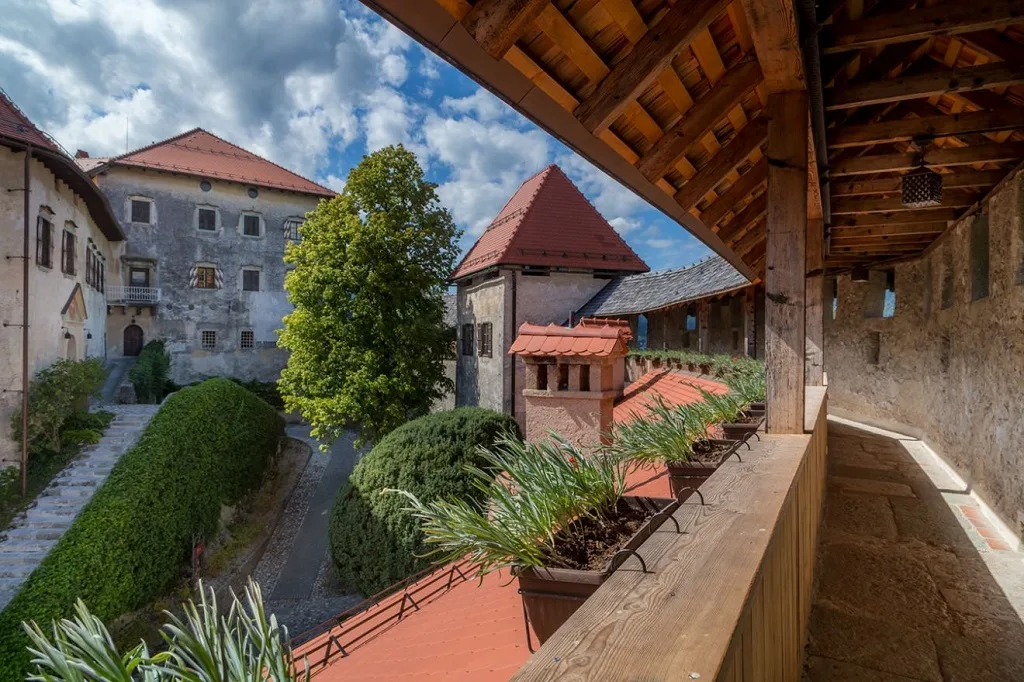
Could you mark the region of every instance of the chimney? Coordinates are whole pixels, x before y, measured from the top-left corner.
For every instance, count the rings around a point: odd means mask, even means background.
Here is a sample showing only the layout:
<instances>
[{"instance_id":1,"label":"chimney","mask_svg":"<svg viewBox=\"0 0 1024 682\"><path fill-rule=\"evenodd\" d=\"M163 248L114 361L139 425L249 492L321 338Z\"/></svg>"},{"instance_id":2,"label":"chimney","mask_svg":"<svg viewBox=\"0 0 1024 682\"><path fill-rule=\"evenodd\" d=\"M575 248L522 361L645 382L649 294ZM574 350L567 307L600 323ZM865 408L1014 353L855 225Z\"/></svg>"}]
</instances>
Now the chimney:
<instances>
[{"instance_id":1,"label":"chimney","mask_svg":"<svg viewBox=\"0 0 1024 682\"><path fill-rule=\"evenodd\" d=\"M618 325L590 325L571 328L554 325L542 326L524 323L508 354L522 356L526 366L526 385L522 391L525 407L525 434L528 441L545 440L554 432L580 448L591 449L605 442L613 425L612 418L614 402L622 393L624 386L624 369L629 332Z\"/></svg>"},{"instance_id":2,"label":"chimney","mask_svg":"<svg viewBox=\"0 0 1024 682\"><path fill-rule=\"evenodd\" d=\"M86 150L78 149L75 154L75 158L80 159L84 159L91 158L89 154Z\"/></svg>"}]
</instances>

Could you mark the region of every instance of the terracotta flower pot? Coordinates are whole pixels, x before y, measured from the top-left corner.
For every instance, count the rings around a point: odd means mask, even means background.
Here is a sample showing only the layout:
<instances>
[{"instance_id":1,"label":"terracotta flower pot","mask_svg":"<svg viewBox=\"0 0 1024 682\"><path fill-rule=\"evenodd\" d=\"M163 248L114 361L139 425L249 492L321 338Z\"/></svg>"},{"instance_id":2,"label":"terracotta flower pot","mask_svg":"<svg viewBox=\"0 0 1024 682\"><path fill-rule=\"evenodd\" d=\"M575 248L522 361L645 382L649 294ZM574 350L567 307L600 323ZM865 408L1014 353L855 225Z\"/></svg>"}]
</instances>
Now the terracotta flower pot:
<instances>
[{"instance_id":1,"label":"terracotta flower pot","mask_svg":"<svg viewBox=\"0 0 1024 682\"><path fill-rule=\"evenodd\" d=\"M623 552L612 557L601 572L559 568L528 568L517 575L519 589L531 627L542 645L619 566L630 558L628 553ZM621 498L629 504L659 516L648 519L621 548L635 551L675 510L680 503L676 500L630 496Z\"/></svg>"},{"instance_id":2,"label":"terracotta flower pot","mask_svg":"<svg viewBox=\"0 0 1024 682\"><path fill-rule=\"evenodd\" d=\"M711 443L727 446L720 455L713 461L698 461L670 462L666 464L669 475L670 490L674 496L682 502L689 498L697 488L712 475L727 458L732 455L740 444L738 440L710 440Z\"/></svg>"},{"instance_id":3,"label":"terracotta flower pot","mask_svg":"<svg viewBox=\"0 0 1024 682\"><path fill-rule=\"evenodd\" d=\"M760 420L747 423L721 423L724 439L743 442L759 429L760 425Z\"/></svg>"}]
</instances>

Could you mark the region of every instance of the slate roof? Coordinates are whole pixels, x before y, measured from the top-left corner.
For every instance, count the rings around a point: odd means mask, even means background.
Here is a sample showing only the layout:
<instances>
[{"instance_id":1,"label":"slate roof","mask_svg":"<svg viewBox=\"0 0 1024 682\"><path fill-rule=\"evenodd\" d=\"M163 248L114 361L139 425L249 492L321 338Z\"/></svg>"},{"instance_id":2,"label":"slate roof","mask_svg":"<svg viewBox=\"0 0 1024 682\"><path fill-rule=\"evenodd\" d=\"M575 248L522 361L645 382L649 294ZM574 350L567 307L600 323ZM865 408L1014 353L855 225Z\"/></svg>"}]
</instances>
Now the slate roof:
<instances>
[{"instance_id":1,"label":"slate roof","mask_svg":"<svg viewBox=\"0 0 1024 682\"><path fill-rule=\"evenodd\" d=\"M611 281L575 313L579 316L601 316L643 313L747 286L751 283L730 264L718 255L684 268L621 277Z\"/></svg>"},{"instance_id":2,"label":"slate roof","mask_svg":"<svg viewBox=\"0 0 1024 682\"><path fill-rule=\"evenodd\" d=\"M597 357L624 356L628 351L625 335L621 327L613 326L568 328L552 324L545 326L523 323L519 329L518 335L508 352L509 355L546 356Z\"/></svg>"},{"instance_id":3,"label":"slate roof","mask_svg":"<svg viewBox=\"0 0 1024 682\"><path fill-rule=\"evenodd\" d=\"M96 172L106 165L116 165L143 168L190 175L203 178L224 180L263 187L328 197L336 196L334 192L272 162L199 128L195 128L181 134L128 153L108 159L104 165L95 165L85 158L83 165L89 167L90 172Z\"/></svg>"},{"instance_id":4,"label":"slate roof","mask_svg":"<svg viewBox=\"0 0 1024 682\"><path fill-rule=\"evenodd\" d=\"M457 299L456 294L446 293L445 292L444 297L445 308L444 321L446 325L452 328L455 328L457 324Z\"/></svg>"},{"instance_id":5,"label":"slate roof","mask_svg":"<svg viewBox=\"0 0 1024 682\"><path fill-rule=\"evenodd\" d=\"M525 181L510 199L452 273L450 280L454 281L499 264L557 267L630 272L646 272L650 269L600 214L557 165L550 165L541 172Z\"/></svg>"}]
</instances>

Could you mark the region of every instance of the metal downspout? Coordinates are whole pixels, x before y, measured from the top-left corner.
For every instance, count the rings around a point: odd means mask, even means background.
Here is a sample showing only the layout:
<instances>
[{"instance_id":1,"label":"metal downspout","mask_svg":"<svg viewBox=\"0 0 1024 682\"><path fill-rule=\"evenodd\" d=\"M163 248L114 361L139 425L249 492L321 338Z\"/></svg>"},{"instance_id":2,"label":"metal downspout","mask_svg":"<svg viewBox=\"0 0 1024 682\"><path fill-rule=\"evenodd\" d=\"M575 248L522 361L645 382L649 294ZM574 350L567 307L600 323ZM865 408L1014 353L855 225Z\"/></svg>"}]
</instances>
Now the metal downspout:
<instances>
[{"instance_id":1,"label":"metal downspout","mask_svg":"<svg viewBox=\"0 0 1024 682\"><path fill-rule=\"evenodd\" d=\"M21 463L20 480L21 494L23 498L27 493L28 439L29 377L29 294L30 202L30 179L32 148L30 144L25 147L24 181L24 223L23 246L23 308L22 331L22 385L21 434Z\"/></svg>"},{"instance_id":2,"label":"metal downspout","mask_svg":"<svg viewBox=\"0 0 1024 682\"><path fill-rule=\"evenodd\" d=\"M811 126L814 143L825 230L825 242L827 251L828 235L831 222L831 213L829 188L830 180L828 162L826 124L824 108L820 58L819 33L821 26L817 23L816 0L797 0L796 5L799 15L800 38L810 105Z\"/></svg>"}]
</instances>

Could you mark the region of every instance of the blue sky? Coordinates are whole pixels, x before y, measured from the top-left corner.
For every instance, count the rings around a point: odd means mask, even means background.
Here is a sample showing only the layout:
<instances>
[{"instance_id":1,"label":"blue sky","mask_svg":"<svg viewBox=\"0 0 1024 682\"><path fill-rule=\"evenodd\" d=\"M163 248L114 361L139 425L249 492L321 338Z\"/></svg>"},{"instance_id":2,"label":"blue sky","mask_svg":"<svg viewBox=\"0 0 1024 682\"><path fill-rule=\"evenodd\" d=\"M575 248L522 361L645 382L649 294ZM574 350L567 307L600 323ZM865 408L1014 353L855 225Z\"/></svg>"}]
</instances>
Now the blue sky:
<instances>
[{"instance_id":1,"label":"blue sky","mask_svg":"<svg viewBox=\"0 0 1024 682\"><path fill-rule=\"evenodd\" d=\"M85 149L95 156L116 154L172 135L197 125L337 189L365 153L399 141L415 151L443 201L465 232L463 247L467 249L522 181L551 162L559 163L596 207L653 269L681 267L711 253L683 229L354 0L77 0L34 0L6 8L0 31L0 84L34 121L70 150Z\"/></svg>"}]
</instances>

